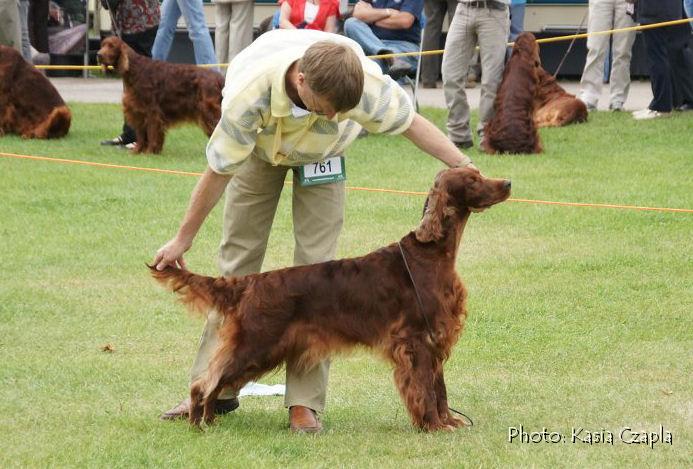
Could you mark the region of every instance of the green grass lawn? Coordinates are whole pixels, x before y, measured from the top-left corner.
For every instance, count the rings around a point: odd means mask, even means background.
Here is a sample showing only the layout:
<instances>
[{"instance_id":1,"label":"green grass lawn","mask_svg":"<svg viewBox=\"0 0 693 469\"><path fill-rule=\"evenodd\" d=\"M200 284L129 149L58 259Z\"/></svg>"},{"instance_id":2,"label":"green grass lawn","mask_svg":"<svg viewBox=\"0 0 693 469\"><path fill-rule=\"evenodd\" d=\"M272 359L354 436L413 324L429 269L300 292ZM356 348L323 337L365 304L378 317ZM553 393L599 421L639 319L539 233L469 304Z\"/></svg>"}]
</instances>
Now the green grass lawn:
<instances>
[{"instance_id":1,"label":"green grass lawn","mask_svg":"<svg viewBox=\"0 0 693 469\"><path fill-rule=\"evenodd\" d=\"M445 369L451 405L471 416L476 426L452 433L422 434L411 427L387 366L362 350L333 360L324 432L317 436L290 435L281 397L243 398L239 409L203 433L190 429L187 422L160 422L157 416L187 394L187 376L203 325L149 278L145 265L176 230L197 178L0 157L0 239L2 243L0 290L0 467L416 467L570 466L683 467L693 464L693 330L690 311L693 304L693 214L553 206L508 202L470 218L457 266L469 289L469 321ZM693 208L693 113L649 122L636 122L627 114L595 113L587 124L541 131L546 153L535 156L488 156L471 151L476 164L489 176L513 178L513 198ZM161 156L138 156L98 145L99 140L116 135L123 120L118 106L73 104L73 126L68 138L56 141L29 141L11 136L0 137L0 152L202 172L206 137L197 127L183 127L170 132ZM401 137L370 136L357 142L347 155L349 185L426 192L441 165ZM418 224L423 203L421 196L350 191L340 257L357 256L398 239ZM187 257L191 270L214 275L222 212L217 206ZM275 222L264 269L288 266L293 256L288 186ZM673 444L627 444L619 439L622 428L657 433L662 425L672 436ZM509 441L509 429L523 427L525 432L557 432L567 439L559 443ZM571 434L580 430L614 436L613 444L572 442ZM425 114L443 127L445 112L428 109ZM282 371L265 379L270 384L284 381ZM101 351L109 343L114 352Z\"/></svg>"}]
</instances>

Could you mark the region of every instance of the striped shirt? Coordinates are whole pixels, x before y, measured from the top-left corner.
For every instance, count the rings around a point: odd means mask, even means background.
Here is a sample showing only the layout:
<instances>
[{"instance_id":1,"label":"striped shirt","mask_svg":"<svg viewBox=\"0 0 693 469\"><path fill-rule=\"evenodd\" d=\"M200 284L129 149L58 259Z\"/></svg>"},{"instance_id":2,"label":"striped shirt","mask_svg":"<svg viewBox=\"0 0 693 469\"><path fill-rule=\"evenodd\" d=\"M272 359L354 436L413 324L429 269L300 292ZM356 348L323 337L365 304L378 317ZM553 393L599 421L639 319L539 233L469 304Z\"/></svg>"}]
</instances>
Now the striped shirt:
<instances>
[{"instance_id":1,"label":"striped shirt","mask_svg":"<svg viewBox=\"0 0 693 469\"><path fill-rule=\"evenodd\" d=\"M378 65L366 57L357 43L343 36L312 30L286 30L280 29L265 33L233 59L227 71L223 97L221 118L208 143L206 153L209 166L216 173L230 175L252 154L274 165L297 166L340 155L357 137L362 127L372 133L398 134L408 129L415 115L414 107L405 91L388 76L383 75ZM290 66L304 55L309 46L321 40L328 40L350 46L361 59L364 71L364 90L361 100L355 108L329 119L324 116L308 112L303 115L292 112L293 103L285 90L285 75Z\"/></svg>"}]
</instances>

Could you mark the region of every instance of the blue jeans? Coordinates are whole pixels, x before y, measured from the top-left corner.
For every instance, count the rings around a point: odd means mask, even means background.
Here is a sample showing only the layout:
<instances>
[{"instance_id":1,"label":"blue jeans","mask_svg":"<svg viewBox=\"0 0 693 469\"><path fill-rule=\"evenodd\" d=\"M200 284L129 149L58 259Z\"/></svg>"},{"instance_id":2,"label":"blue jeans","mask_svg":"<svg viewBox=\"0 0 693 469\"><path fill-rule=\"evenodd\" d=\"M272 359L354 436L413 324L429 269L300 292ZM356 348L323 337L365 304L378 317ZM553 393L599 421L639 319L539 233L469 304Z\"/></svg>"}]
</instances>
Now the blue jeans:
<instances>
[{"instance_id":1,"label":"blue jeans","mask_svg":"<svg viewBox=\"0 0 693 469\"><path fill-rule=\"evenodd\" d=\"M395 53L402 52L418 52L419 45L408 41L392 40L382 40L375 35L367 23L352 17L344 22L344 34L359 44L367 55L376 55L383 50L388 50ZM405 60L415 69L417 65L417 56L400 57ZM386 67L383 61L379 61L382 69L386 72Z\"/></svg>"},{"instance_id":2,"label":"blue jeans","mask_svg":"<svg viewBox=\"0 0 693 469\"><path fill-rule=\"evenodd\" d=\"M152 58L159 60L167 60L171 47L179 18L183 14L188 30L188 34L193 45L196 64L217 64L213 45L204 15L202 0L164 0L161 6L161 18L155 41L152 50Z\"/></svg>"}]
</instances>

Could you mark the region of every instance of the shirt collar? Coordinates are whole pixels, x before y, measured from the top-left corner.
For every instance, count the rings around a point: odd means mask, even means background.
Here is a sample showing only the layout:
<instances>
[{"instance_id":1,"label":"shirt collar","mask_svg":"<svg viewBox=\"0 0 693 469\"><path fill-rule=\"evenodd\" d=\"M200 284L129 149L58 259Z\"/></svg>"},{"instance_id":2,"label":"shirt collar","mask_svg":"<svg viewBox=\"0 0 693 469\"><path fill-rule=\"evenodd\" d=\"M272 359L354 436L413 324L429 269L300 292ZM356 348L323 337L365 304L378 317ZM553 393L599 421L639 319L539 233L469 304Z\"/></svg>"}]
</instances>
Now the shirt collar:
<instances>
[{"instance_id":1,"label":"shirt collar","mask_svg":"<svg viewBox=\"0 0 693 469\"><path fill-rule=\"evenodd\" d=\"M307 47L299 47L286 50L283 57L280 61L272 81L271 94L271 112L274 117L286 117L291 115L291 110L293 103L286 92L285 81L285 77L288 70L292 64L303 56Z\"/></svg>"}]
</instances>

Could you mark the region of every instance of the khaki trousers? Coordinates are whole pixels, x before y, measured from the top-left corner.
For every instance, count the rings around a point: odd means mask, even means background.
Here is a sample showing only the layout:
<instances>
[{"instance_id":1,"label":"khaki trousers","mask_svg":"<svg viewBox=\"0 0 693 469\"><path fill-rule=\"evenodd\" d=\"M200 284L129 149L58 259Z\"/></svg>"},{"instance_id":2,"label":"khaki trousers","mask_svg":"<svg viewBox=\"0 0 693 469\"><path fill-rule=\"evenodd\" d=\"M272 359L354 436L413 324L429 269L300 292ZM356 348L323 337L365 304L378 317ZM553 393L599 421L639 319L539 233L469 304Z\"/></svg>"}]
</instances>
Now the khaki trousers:
<instances>
[{"instance_id":1,"label":"khaki trousers","mask_svg":"<svg viewBox=\"0 0 693 469\"><path fill-rule=\"evenodd\" d=\"M0 44L12 47L21 52L22 50L22 40L21 25L19 13L19 0L0 0Z\"/></svg>"},{"instance_id":2,"label":"khaki trousers","mask_svg":"<svg viewBox=\"0 0 693 469\"><path fill-rule=\"evenodd\" d=\"M446 104L449 110L447 125L448 135L451 140L458 143L472 141L470 126L470 110L464 88L468 71L477 45L479 49L482 74L480 97L478 131L482 130L485 123L493 117L493 106L497 89L502 79L506 49L506 44L509 32L509 8L501 9L479 8L468 6L461 1L457 7L447 35L442 65L443 86Z\"/></svg>"},{"instance_id":3,"label":"khaki trousers","mask_svg":"<svg viewBox=\"0 0 693 469\"><path fill-rule=\"evenodd\" d=\"M253 14L254 2L247 0L241 1L225 1L215 2L215 47L218 63L228 63L239 53L249 45L253 40Z\"/></svg>"},{"instance_id":4,"label":"khaki trousers","mask_svg":"<svg viewBox=\"0 0 693 469\"><path fill-rule=\"evenodd\" d=\"M580 84L580 97L586 104L596 107L602 90L604 66L610 39L612 37L612 66L610 76L610 106L621 108L627 99L630 83L630 65L633 45L635 38L635 31L618 33L612 36L604 35L591 36L587 40L588 53ZM589 0L589 9L588 32L594 32L635 26L632 18L626 14L626 0Z\"/></svg>"},{"instance_id":5,"label":"khaki trousers","mask_svg":"<svg viewBox=\"0 0 693 469\"><path fill-rule=\"evenodd\" d=\"M223 276L239 276L260 272L266 249L271 227L289 167L285 166L273 166L251 155L227 186L224 216L223 239L220 249L219 266ZM344 216L345 186L343 182L304 187L300 186L296 172L293 177L292 210L295 242L294 265L301 265L331 260L335 257L338 237L341 231ZM320 412L324 410L329 367L327 360L301 375L287 370L285 403L287 407L301 405ZM217 331L223 320L215 311L210 311L191 372L191 383L205 372L218 343ZM235 396L224 390L219 399L228 399Z\"/></svg>"}]
</instances>

